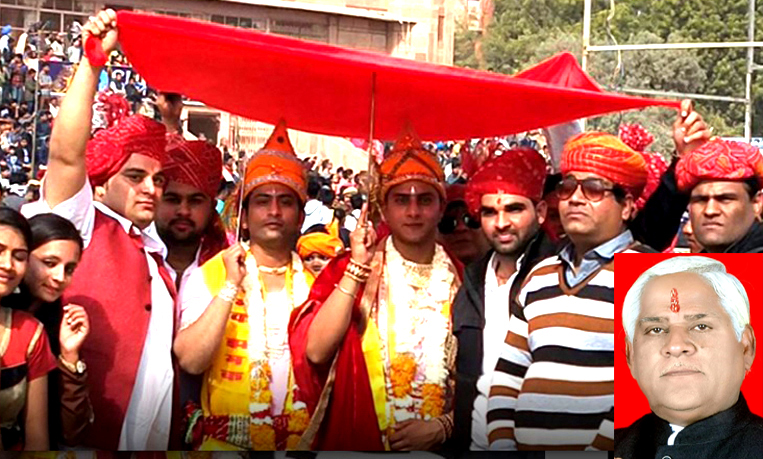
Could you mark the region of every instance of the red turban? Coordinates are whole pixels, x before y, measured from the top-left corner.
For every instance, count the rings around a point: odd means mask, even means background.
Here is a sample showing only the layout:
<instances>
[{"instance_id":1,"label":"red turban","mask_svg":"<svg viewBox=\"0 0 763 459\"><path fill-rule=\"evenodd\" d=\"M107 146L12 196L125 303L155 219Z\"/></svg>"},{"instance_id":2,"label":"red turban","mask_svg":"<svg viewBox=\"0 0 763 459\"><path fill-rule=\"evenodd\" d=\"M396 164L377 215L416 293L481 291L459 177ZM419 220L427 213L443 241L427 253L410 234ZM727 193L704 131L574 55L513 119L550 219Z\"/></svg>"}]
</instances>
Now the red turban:
<instances>
[{"instance_id":1,"label":"red turban","mask_svg":"<svg viewBox=\"0 0 763 459\"><path fill-rule=\"evenodd\" d=\"M102 185L119 171L132 154L140 154L157 160L164 166L166 156L165 149L166 142L165 137L166 130L164 125L141 115L134 115L122 119L116 126L97 132L87 144L86 155L86 165L90 183L95 186Z\"/></svg>"},{"instance_id":2,"label":"red turban","mask_svg":"<svg viewBox=\"0 0 763 459\"><path fill-rule=\"evenodd\" d=\"M759 149L747 143L725 140L717 137L712 139L699 148L682 157L676 165L676 176L679 190L688 191L701 182L707 180L713 181L736 180L742 180L755 177L763 184L763 157Z\"/></svg>"},{"instance_id":3,"label":"red turban","mask_svg":"<svg viewBox=\"0 0 763 459\"><path fill-rule=\"evenodd\" d=\"M609 180L623 188L636 199L640 196L647 181L647 168L646 161L641 153L636 152L615 136L599 132L587 132L579 134L568 141L565 145L561 161L561 173L565 175L572 171L593 173Z\"/></svg>"},{"instance_id":4,"label":"red turban","mask_svg":"<svg viewBox=\"0 0 763 459\"><path fill-rule=\"evenodd\" d=\"M192 186L198 189L214 200L217 194L222 178L222 154L219 149L205 141L182 141L180 142L173 142L173 146L168 146L168 162L164 170L166 176L169 181L174 181Z\"/></svg>"},{"instance_id":5,"label":"red turban","mask_svg":"<svg viewBox=\"0 0 763 459\"><path fill-rule=\"evenodd\" d=\"M485 161L469 179L466 190L466 200L470 213L475 215L479 212L482 196L486 194L507 194L524 196L536 203L542 198L546 171L546 164L544 158L534 149L527 147L519 147L504 152L499 156L495 156Z\"/></svg>"}]
</instances>

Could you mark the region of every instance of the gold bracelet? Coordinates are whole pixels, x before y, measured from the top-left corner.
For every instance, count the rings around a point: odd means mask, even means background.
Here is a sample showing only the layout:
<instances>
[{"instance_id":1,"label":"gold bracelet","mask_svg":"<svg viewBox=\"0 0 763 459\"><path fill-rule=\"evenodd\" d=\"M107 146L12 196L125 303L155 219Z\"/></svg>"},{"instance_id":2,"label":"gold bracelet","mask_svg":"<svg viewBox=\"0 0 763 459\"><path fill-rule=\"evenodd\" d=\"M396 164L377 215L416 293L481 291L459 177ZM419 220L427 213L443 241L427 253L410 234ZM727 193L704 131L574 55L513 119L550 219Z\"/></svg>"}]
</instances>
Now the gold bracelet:
<instances>
[{"instance_id":1,"label":"gold bracelet","mask_svg":"<svg viewBox=\"0 0 763 459\"><path fill-rule=\"evenodd\" d=\"M357 282L363 284L367 281L368 277L369 276L361 277L359 275L355 274L349 270L346 270L344 274L346 275Z\"/></svg>"},{"instance_id":2,"label":"gold bracelet","mask_svg":"<svg viewBox=\"0 0 763 459\"><path fill-rule=\"evenodd\" d=\"M355 263L351 260L347 267L345 272L352 278L359 282L363 283L369 278L371 271L366 269Z\"/></svg>"},{"instance_id":3,"label":"gold bracelet","mask_svg":"<svg viewBox=\"0 0 763 459\"><path fill-rule=\"evenodd\" d=\"M356 295L345 289L342 286L338 284L336 284L336 288L341 292L349 296L354 300L356 297Z\"/></svg>"},{"instance_id":4,"label":"gold bracelet","mask_svg":"<svg viewBox=\"0 0 763 459\"><path fill-rule=\"evenodd\" d=\"M366 271L370 273L372 269L370 265L365 265L356 261L351 258L350 257L350 262L349 260L350 265L357 267L359 270Z\"/></svg>"}]
</instances>

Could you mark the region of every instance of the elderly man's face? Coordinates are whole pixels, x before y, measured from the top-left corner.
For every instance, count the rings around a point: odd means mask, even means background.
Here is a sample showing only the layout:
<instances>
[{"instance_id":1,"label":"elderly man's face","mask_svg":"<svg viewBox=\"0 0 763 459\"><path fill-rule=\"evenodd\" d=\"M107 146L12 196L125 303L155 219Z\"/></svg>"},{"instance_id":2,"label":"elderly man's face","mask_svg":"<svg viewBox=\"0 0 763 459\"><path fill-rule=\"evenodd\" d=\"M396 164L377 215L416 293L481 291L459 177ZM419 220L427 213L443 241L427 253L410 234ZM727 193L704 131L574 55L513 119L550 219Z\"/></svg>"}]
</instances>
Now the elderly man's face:
<instances>
[{"instance_id":1,"label":"elderly man's face","mask_svg":"<svg viewBox=\"0 0 763 459\"><path fill-rule=\"evenodd\" d=\"M651 408L658 416L673 424L685 426L729 408L737 401L742 382L754 359L755 341L751 328L746 328L740 342L736 337L730 317L723 308L712 286L696 273L676 273L655 278L646 285L641 301L641 308L632 343L626 343L626 354L631 372L648 400ZM674 313L670 310L672 289L676 289L680 310Z\"/></svg>"}]
</instances>

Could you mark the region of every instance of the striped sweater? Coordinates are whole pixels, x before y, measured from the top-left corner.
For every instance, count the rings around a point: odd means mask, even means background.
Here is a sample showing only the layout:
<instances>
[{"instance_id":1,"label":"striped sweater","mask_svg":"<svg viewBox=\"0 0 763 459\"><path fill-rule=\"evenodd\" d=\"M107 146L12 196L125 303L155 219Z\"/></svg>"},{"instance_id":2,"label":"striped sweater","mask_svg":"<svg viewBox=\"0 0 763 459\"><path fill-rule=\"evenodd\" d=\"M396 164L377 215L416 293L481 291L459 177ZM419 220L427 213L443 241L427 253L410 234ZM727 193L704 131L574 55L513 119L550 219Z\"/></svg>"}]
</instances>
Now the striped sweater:
<instances>
[{"instance_id":1,"label":"striped sweater","mask_svg":"<svg viewBox=\"0 0 763 459\"><path fill-rule=\"evenodd\" d=\"M558 256L541 261L528 276L512 310L508 333L493 377L488 406L488 434L491 450L583 450L606 445L605 438L596 438L601 429L608 431L608 423L614 415L614 262L608 263L572 289L567 284L564 274L564 265ZM629 249L623 253L635 253L640 249Z\"/></svg>"}]
</instances>

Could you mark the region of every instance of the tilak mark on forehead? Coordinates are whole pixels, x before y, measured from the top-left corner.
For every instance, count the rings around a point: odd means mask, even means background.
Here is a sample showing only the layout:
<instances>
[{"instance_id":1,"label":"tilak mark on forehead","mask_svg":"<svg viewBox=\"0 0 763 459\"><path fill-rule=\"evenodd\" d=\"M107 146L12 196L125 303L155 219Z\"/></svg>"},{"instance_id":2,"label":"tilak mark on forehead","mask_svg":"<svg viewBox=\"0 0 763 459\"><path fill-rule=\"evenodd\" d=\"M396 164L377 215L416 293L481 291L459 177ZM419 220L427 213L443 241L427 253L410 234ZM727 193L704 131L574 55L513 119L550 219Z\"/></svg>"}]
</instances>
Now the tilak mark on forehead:
<instances>
[{"instance_id":1,"label":"tilak mark on forehead","mask_svg":"<svg viewBox=\"0 0 763 459\"><path fill-rule=\"evenodd\" d=\"M674 287L671 291L670 307L670 311L674 313L678 313L680 311L680 307L678 299L678 295L677 291Z\"/></svg>"}]
</instances>

